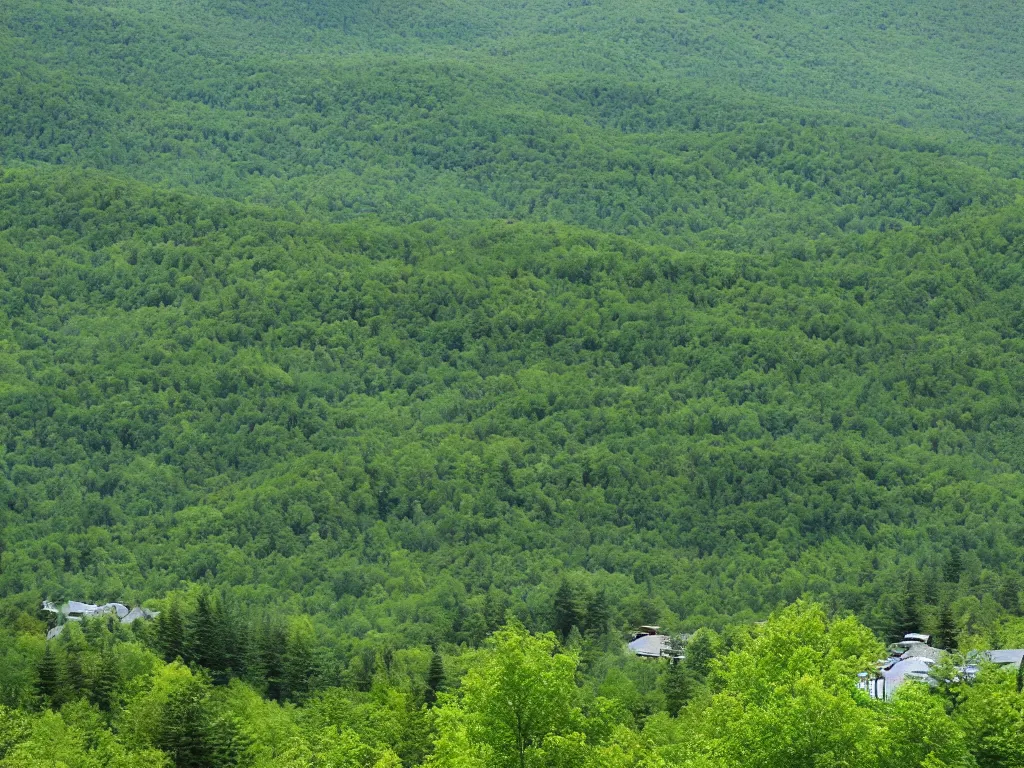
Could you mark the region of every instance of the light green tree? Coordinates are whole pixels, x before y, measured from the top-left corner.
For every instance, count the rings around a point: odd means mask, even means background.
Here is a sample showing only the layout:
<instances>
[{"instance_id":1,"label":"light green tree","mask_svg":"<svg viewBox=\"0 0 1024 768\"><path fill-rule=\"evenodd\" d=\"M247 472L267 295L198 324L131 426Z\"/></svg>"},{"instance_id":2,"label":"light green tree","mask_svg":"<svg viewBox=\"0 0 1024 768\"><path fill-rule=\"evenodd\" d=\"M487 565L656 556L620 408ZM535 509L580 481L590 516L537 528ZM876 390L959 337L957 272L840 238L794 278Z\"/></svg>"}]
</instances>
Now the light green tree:
<instances>
[{"instance_id":1,"label":"light green tree","mask_svg":"<svg viewBox=\"0 0 1024 768\"><path fill-rule=\"evenodd\" d=\"M947 716L941 698L932 694L926 684L904 684L898 690L892 702L884 711L886 737L880 740L880 767L885 768L926 768L930 766L968 767L977 765L968 750L964 734L955 722Z\"/></svg>"},{"instance_id":2,"label":"light green tree","mask_svg":"<svg viewBox=\"0 0 1024 768\"><path fill-rule=\"evenodd\" d=\"M438 766L482 765L497 768L519 768L541 764L545 740L552 736L567 737L577 732L581 717L574 678L578 660L576 654L561 652L554 634L532 635L521 624L513 623L493 634L488 652L463 678L460 700L445 695L435 722L438 732L432 764Z\"/></svg>"},{"instance_id":3,"label":"light green tree","mask_svg":"<svg viewBox=\"0 0 1024 768\"><path fill-rule=\"evenodd\" d=\"M856 675L877 659L883 650L870 631L852 618L829 622L820 606L799 602L774 615L757 637L725 659L720 670L724 690L715 695L700 719L695 737L700 748L716 765L749 768L784 768L801 766L832 766L846 768L876 765L876 741L885 734L876 712L855 688Z\"/></svg>"}]
</instances>

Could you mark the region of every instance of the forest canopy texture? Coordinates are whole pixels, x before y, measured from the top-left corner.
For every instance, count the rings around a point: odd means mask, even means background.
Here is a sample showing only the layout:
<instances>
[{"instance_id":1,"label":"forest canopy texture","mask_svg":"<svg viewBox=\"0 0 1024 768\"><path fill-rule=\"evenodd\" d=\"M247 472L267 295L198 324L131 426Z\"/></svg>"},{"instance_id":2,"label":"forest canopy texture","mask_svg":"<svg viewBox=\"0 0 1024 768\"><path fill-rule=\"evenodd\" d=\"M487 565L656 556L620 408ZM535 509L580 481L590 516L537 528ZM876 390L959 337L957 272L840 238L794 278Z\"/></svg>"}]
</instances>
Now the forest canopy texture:
<instances>
[{"instance_id":1,"label":"forest canopy texture","mask_svg":"<svg viewBox=\"0 0 1024 768\"><path fill-rule=\"evenodd\" d=\"M1022 765L1020 686L992 670L973 688L953 678L880 709L851 690L857 672L907 631L933 631L950 651L1024 643L1021 596L1024 555L1024 91L1024 13L1018 3L596 0L371 0L6 0L0 13L0 651L0 765L489 766ZM47 644L42 600L145 603L162 616L133 630L86 624ZM644 623L698 634L692 663L644 666L620 652L627 631ZM824 711L843 725L776 755L777 740ZM500 704L517 690L536 730L512 729ZM55 755L41 745L82 742L93 752Z\"/></svg>"}]
</instances>

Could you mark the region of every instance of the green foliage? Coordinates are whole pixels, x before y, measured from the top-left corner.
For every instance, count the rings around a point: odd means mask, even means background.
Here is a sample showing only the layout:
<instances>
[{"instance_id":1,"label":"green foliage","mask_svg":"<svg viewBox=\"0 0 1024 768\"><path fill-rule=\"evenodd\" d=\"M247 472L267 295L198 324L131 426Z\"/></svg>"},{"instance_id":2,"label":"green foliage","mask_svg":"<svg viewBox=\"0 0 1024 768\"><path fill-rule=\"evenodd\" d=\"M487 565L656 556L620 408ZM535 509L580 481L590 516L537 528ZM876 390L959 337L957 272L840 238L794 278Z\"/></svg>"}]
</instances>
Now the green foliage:
<instances>
[{"instance_id":1,"label":"green foliage","mask_svg":"<svg viewBox=\"0 0 1024 768\"><path fill-rule=\"evenodd\" d=\"M452 750L451 743L468 742L468 753L479 756L484 765L507 767L544 764L544 754L550 749L549 738L573 734L580 714L575 683L576 656L556 652L557 642L553 635L533 636L520 625L512 624L494 634L484 661L470 670L462 682L459 699L447 699L442 708L455 708L459 716L447 717L441 714L438 740L441 744L437 751L442 755Z\"/></svg>"},{"instance_id":2,"label":"green foliage","mask_svg":"<svg viewBox=\"0 0 1024 768\"><path fill-rule=\"evenodd\" d=\"M432 655L429 669L427 675L425 693L425 701L428 706L433 706L437 699L438 694L443 692L446 686L446 680L443 659L440 653L435 650Z\"/></svg>"},{"instance_id":3,"label":"green foliage","mask_svg":"<svg viewBox=\"0 0 1024 768\"><path fill-rule=\"evenodd\" d=\"M41 705L45 707L58 708L62 701L61 688L61 681L62 673L58 659L51 644L47 644L45 650L36 670L36 694Z\"/></svg>"},{"instance_id":4,"label":"green foliage","mask_svg":"<svg viewBox=\"0 0 1024 768\"><path fill-rule=\"evenodd\" d=\"M948 648L1022 644L1024 286L1024 58L1015 3L827 3L823 0L574 2L168 0L9 0L0 7L0 714L0 766L664 766L985 766L1022 764L1020 681L988 669L970 686L947 664L936 696L911 686L889 705L867 702L851 683L882 651L864 624L886 639L929 630ZM85 621L45 644L40 599L148 602L162 612L157 622ZM693 634L681 664L661 666L621 655L624 632L650 622Z\"/></svg>"}]
</instances>

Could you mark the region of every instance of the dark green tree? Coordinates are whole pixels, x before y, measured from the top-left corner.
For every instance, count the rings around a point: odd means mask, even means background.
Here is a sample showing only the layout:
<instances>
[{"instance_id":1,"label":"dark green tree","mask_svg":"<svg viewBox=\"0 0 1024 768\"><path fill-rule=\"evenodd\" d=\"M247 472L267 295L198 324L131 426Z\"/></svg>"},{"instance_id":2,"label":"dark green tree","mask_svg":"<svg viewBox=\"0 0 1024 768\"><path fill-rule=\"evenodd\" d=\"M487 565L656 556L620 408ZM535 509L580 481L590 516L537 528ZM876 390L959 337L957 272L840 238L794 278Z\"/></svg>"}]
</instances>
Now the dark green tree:
<instances>
[{"instance_id":1,"label":"dark green tree","mask_svg":"<svg viewBox=\"0 0 1024 768\"><path fill-rule=\"evenodd\" d=\"M262 624L258 639L260 662L265 677L266 695L273 701L282 702L286 697L287 693L286 674L284 654L287 646L287 633L279 622L267 617Z\"/></svg>"},{"instance_id":2,"label":"dark green tree","mask_svg":"<svg viewBox=\"0 0 1024 768\"><path fill-rule=\"evenodd\" d=\"M198 596L195 609L187 626L186 645L188 660L210 671L215 682L220 683L225 681L227 676L226 647L228 640L227 629L216 601L204 590Z\"/></svg>"},{"instance_id":3,"label":"dark green tree","mask_svg":"<svg viewBox=\"0 0 1024 768\"><path fill-rule=\"evenodd\" d=\"M483 614L486 624L488 632L495 632L505 624L505 614L507 606L507 597L492 586L487 592L484 599Z\"/></svg>"},{"instance_id":4,"label":"dark green tree","mask_svg":"<svg viewBox=\"0 0 1024 768\"><path fill-rule=\"evenodd\" d=\"M1020 579L1016 574L1010 573L1003 580L998 599L1001 606L1010 613L1014 615L1020 615L1021 611L1021 603L1020 599L1021 587Z\"/></svg>"},{"instance_id":5,"label":"dark green tree","mask_svg":"<svg viewBox=\"0 0 1024 768\"><path fill-rule=\"evenodd\" d=\"M283 662L285 696L294 702L303 702L307 697L312 687L315 670L314 644L311 626L297 623L288 635Z\"/></svg>"},{"instance_id":6,"label":"dark green tree","mask_svg":"<svg viewBox=\"0 0 1024 768\"><path fill-rule=\"evenodd\" d=\"M586 621L585 634L600 637L604 636L609 630L611 616L606 593L603 588L596 591L588 603L586 614Z\"/></svg>"},{"instance_id":7,"label":"dark green tree","mask_svg":"<svg viewBox=\"0 0 1024 768\"><path fill-rule=\"evenodd\" d=\"M210 718L207 704L208 688L205 682L198 678L192 678L182 685L172 690L162 708L159 729L156 738L156 746L168 754L175 768L209 768L216 765L215 756L217 750L210 738Z\"/></svg>"},{"instance_id":8,"label":"dark green tree","mask_svg":"<svg viewBox=\"0 0 1024 768\"><path fill-rule=\"evenodd\" d=\"M164 660L170 662L180 658L184 660L186 656L185 633L185 628L180 606L177 599L172 599L170 606L157 617L157 643Z\"/></svg>"},{"instance_id":9,"label":"dark green tree","mask_svg":"<svg viewBox=\"0 0 1024 768\"><path fill-rule=\"evenodd\" d=\"M891 639L897 641L902 639L907 633L921 632L920 594L917 582L913 574L908 574L900 601L897 606L891 633Z\"/></svg>"},{"instance_id":10,"label":"dark green tree","mask_svg":"<svg viewBox=\"0 0 1024 768\"><path fill-rule=\"evenodd\" d=\"M937 647L950 651L956 650L957 644L957 630L950 607L948 603L944 603L940 606L936 636L936 641Z\"/></svg>"},{"instance_id":11,"label":"dark green tree","mask_svg":"<svg viewBox=\"0 0 1024 768\"><path fill-rule=\"evenodd\" d=\"M427 674L424 699L429 708L436 702L437 694L444 690L445 686L445 673L443 659L440 653L435 649L432 655Z\"/></svg>"},{"instance_id":12,"label":"dark green tree","mask_svg":"<svg viewBox=\"0 0 1024 768\"><path fill-rule=\"evenodd\" d=\"M945 582L955 584L959 582L963 568L962 554L958 548L954 548L949 551L943 567L943 578Z\"/></svg>"},{"instance_id":13,"label":"dark green tree","mask_svg":"<svg viewBox=\"0 0 1024 768\"><path fill-rule=\"evenodd\" d=\"M681 709L692 697L694 681L690 672L683 663L671 661L662 678L662 688L666 704L666 709L672 717L677 717Z\"/></svg>"},{"instance_id":14,"label":"dark green tree","mask_svg":"<svg viewBox=\"0 0 1024 768\"><path fill-rule=\"evenodd\" d=\"M567 581L563 580L553 598L553 613L554 631L563 642L568 636L573 627L579 627L582 623L575 592L572 587Z\"/></svg>"},{"instance_id":15,"label":"dark green tree","mask_svg":"<svg viewBox=\"0 0 1024 768\"><path fill-rule=\"evenodd\" d=\"M82 662L83 650L76 645L68 645L64 654L64 692L70 699L77 699L82 695L85 689L85 677Z\"/></svg>"},{"instance_id":16,"label":"dark green tree","mask_svg":"<svg viewBox=\"0 0 1024 768\"><path fill-rule=\"evenodd\" d=\"M119 683L119 676L114 657L108 651L102 651L99 656L96 677L92 680L89 692L89 700L104 712L110 712L116 701L117 690Z\"/></svg>"},{"instance_id":17,"label":"dark green tree","mask_svg":"<svg viewBox=\"0 0 1024 768\"><path fill-rule=\"evenodd\" d=\"M55 709L59 708L63 701L62 688L62 671L60 661L51 642L47 642L43 655L37 665L36 672L35 692L40 706Z\"/></svg>"}]
</instances>

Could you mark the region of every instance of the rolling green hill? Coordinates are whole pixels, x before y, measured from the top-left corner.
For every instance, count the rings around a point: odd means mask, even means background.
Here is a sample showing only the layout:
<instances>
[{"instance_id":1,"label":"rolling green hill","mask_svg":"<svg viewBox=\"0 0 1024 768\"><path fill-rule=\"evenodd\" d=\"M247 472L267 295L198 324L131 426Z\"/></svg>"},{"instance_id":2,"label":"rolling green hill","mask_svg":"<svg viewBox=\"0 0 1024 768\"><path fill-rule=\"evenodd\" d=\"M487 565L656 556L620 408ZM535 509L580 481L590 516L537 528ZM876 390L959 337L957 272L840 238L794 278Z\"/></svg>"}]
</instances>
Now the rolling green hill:
<instances>
[{"instance_id":1,"label":"rolling green hill","mask_svg":"<svg viewBox=\"0 0 1024 768\"><path fill-rule=\"evenodd\" d=\"M608 591L624 624L653 614L692 626L750 616L806 593L859 613L885 632L908 563L936 574L950 549L969 551L972 576L964 591L985 598L985 585L1011 573L1020 557L1022 384L1021 204L989 214L972 210L897 232L839 235L781 253L683 252L565 225L494 222L389 224L319 222L297 213L165 192L99 174L8 170L0 184L2 219L6 535L8 551L0 584L5 594L163 594L183 581L228 585L247 600L290 602L355 638L374 628L407 642L452 640L487 592L543 627L560 573L567 570Z\"/></svg>"},{"instance_id":2,"label":"rolling green hill","mask_svg":"<svg viewBox=\"0 0 1024 768\"><path fill-rule=\"evenodd\" d=\"M877 640L928 630L947 651L1024 644L1024 41L1024 11L1017 2L759 0L368 0L5 0L0 18L0 768L51 766L310 768L413 768L848 766L852 768L986 768L1019 764L1024 701L1014 677L985 667L973 688L949 656L933 695L920 687L888 706L871 701L853 682L883 651ZM163 612L157 623L86 622L46 644L41 600L143 601ZM626 631L652 621L674 633L699 629L678 666L646 664L621 653ZM537 703L548 725L509 739L508 700Z\"/></svg>"}]
</instances>

